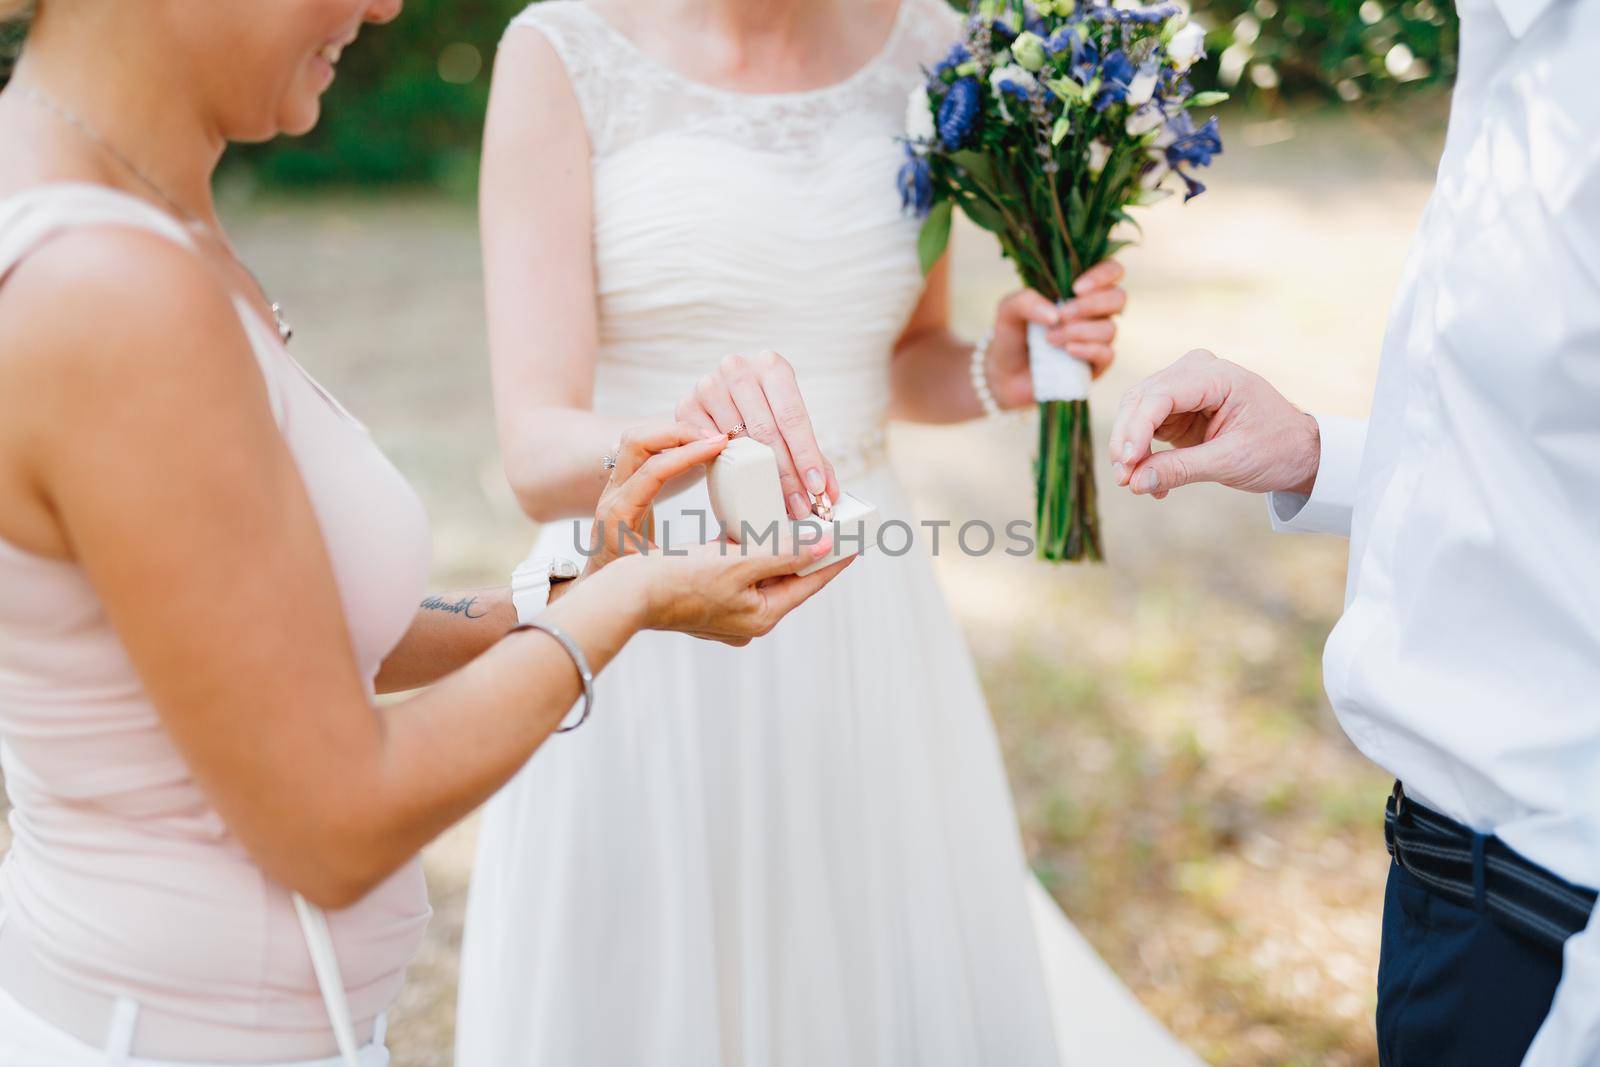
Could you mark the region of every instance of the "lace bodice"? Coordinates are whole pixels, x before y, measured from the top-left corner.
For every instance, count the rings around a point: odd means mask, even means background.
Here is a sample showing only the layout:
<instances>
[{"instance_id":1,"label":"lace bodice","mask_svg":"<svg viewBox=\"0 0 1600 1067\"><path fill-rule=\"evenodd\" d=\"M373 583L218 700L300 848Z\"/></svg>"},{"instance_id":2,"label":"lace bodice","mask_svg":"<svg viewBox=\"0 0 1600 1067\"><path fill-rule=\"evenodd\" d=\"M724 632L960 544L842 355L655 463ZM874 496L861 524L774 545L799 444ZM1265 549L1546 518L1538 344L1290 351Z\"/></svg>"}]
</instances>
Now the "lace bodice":
<instances>
[{"instance_id":1,"label":"lace bodice","mask_svg":"<svg viewBox=\"0 0 1600 1067\"><path fill-rule=\"evenodd\" d=\"M757 150L800 155L819 153L843 120L860 113L891 116L898 126L903 116L906 97L921 66L939 58L959 34L959 19L942 0L902 0L889 38L870 61L845 80L817 90L766 94L743 93L701 83L676 72L650 56L581 0L546 0L528 7L510 26L534 26L544 33L563 61L587 123L594 159L602 159L618 149L655 135L712 135Z\"/></svg>"},{"instance_id":2,"label":"lace bodice","mask_svg":"<svg viewBox=\"0 0 1600 1067\"><path fill-rule=\"evenodd\" d=\"M546 37L566 68L589 133L593 174L594 248L600 335L596 374L595 410L628 417L659 418L725 354L774 348L794 363L824 446L837 465L880 436L888 402L888 357L922 290L915 249L917 222L902 213L895 187L907 94L958 35L959 19L941 0L902 0L888 38L875 56L846 80L817 90L770 94L743 93L692 81L644 53L581 0L546 0L523 11L508 33L535 29Z\"/></svg>"}]
</instances>

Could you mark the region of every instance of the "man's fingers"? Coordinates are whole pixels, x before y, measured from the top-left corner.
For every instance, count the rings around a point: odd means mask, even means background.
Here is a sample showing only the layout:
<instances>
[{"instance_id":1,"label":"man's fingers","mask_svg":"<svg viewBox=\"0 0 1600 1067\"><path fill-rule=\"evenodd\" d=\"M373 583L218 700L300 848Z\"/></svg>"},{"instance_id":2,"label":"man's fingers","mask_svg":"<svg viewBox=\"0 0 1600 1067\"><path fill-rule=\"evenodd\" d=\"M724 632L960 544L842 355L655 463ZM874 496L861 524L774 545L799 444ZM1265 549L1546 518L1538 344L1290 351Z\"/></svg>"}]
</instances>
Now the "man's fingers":
<instances>
[{"instance_id":1,"label":"man's fingers","mask_svg":"<svg viewBox=\"0 0 1600 1067\"><path fill-rule=\"evenodd\" d=\"M1156 430L1173 412L1173 398L1164 390L1144 392L1128 411L1119 413L1115 431L1120 445L1113 445L1112 460L1124 466L1128 472L1149 455Z\"/></svg>"},{"instance_id":2,"label":"man's fingers","mask_svg":"<svg viewBox=\"0 0 1600 1067\"><path fill-rule=\"evenodd\" d=\"M654 454L683 445L708 439L708 429L688 421L650 424L626 430L619 443L615 466L612 476L615 482L620 483L625 481Z\"/></svg>"},{"instance_id":3,"label":"man's fingers","mask_svg":"<svg viewBox=\"0 0 1600 1067\"><path fill-rule=\"evenodd\" d=\"M1136 495L1153 495L1159 500L1175 488L1198 482L1223 480L1230 447L1226 441L1212 440L1195 446L1154 453L1132 470L1128 485Z\"/></svg>"},{"instance_id":4,"label":"man's fingers","mask_svg":"<svg viewBox=\"0 0 1600 1067\"><path fill-rule=\"evenodd\" d=\"M788 362L775 352L768 351L757 357L757 370L766 398L805 492L812 496L830 494L828 466L816 438L811 421L792 368ZM810 502L809 496L803 503L809 512Z\"/></svg>"},{"instance_id":5,"label":"man's fingers","mask_svg":"<svg viewBox=\"0 0 1600 1067\"><path fill-rule=\"evenodd\" d=\"M1116 286L1125 275L1124 267L1115 260L1107 260L1095 265L1081 275L1073 284L1074 295L1082 296L1099 289L1106 289Z\"/></svg>"},{"instance_id":6,"label":"man's fingers","mask_svg":"<svg viewBox=\"0 0 1600 1067\"><path fill-rule=\"evenodd\" d=\"M1147 455L1156 430L1165 419L1176 413L1213 410L1223 402L1230 386L1229 369L1233 366L1203 350L1193 350L1175 363L1147 379L1124 394L1114 419L1108 452L1109 462L1127 465L1129 470Z\"/></svg>"}]
</instances>

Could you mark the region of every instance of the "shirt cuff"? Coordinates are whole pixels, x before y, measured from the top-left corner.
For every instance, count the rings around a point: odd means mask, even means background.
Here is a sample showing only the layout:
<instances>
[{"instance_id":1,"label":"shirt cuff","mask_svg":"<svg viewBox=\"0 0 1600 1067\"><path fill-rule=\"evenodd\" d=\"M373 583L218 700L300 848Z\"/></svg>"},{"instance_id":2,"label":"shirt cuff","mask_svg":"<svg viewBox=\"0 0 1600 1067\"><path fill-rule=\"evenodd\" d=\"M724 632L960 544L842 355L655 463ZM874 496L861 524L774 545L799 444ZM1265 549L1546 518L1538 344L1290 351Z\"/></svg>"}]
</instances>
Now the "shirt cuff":
<instances>
[{"instance_id":1,"label":"shirt cuff","mask_svg":"<svg viewBox=\"0 0 1600 1067\"><path fill-rule=\"evenodd\" d=\"M1312 415L1319 427L1320 455L1318 471L1310 495L1287 492L1268 493L1269 517L1274 531L1295 533L1325 533L1349 537L1367 425L1366 421L1332 416Z\"/></svg>"},{"instance_id":2,"label":"shirt cuff","mask_svg":"<svg viewBox=\"0 0 1600 1067\"><path fill-rule=\"evenodd\" d=\"M1564 951L1562 974L1551 1009L1523 1060L1523 1067L1563 1067L1600 1062L1600 907L1596 907L1586 930L1567 940Z\"/></svg>"}]
</instances>

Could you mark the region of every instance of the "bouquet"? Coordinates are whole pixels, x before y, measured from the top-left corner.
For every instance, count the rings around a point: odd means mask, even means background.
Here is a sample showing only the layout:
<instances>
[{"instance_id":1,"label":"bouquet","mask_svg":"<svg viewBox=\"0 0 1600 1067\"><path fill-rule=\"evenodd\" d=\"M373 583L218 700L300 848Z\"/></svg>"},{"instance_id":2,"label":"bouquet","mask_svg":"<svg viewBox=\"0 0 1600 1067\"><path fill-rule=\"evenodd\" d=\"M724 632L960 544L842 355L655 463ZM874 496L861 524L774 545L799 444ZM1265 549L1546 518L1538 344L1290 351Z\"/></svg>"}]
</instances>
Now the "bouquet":
<instances>
[{"instance_id":1,"label":"bouquet","mask_svg":"<svg viewBox=\"0 0 1600 1067\"><path fill-rule=\"evenodd\" d=\"M1192 173L1222 150L1215 117L1197 126L1191 110L1221 103L1226 93L1194 93L1186 73L1203 51L1203 33L1176 4L1080 3L1070 0L984 0L974 5L963 34L908 100L905 162L897 178L904 207L925 218L917 245L925 273L947 247L954 208L994 235L1026 285L1059 302L1068 299L1077 276L1130 242L1114 238L1121 224L1133 224L1128 208L1155 203L1181 182L1187 201L1205 189ZM1030 363L1040 418L1037 493L1038 555L1053 561L1103 558L1096 506L1087 397L1088 367L1046 342L1042 326L1029 328Z\"/></svg>"}]
</instances>

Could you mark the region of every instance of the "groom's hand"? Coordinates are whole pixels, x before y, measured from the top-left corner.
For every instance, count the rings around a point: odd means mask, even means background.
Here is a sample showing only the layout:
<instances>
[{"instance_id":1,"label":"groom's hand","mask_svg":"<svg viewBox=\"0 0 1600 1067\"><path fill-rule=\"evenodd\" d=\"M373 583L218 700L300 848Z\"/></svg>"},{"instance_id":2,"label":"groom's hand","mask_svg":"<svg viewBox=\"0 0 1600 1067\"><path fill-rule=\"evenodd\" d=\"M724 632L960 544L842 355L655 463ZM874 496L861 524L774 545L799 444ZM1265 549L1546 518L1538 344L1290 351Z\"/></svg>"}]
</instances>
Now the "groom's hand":
<instances>
[{"instance_id":1,"label":"groom's hand","mask_svg":"<svg viewBox=\"0 0 1600 1067\"><path fill-rule=\"evenodd\" d=\"M1192 351L1164 370L1144 380L1123 397L1113 425L1109 455L1119 483L1135 493L1163 498L1172 489L1195 482L1213 482L1249 492L1290 491L1309 495L1320 461L1320 438L1316 421L1293 405L1261 376L1203 350ZM1158 440L1172 443L1173 449L1153 453L1152 444Z\"/></svg>"}]
</instances>

